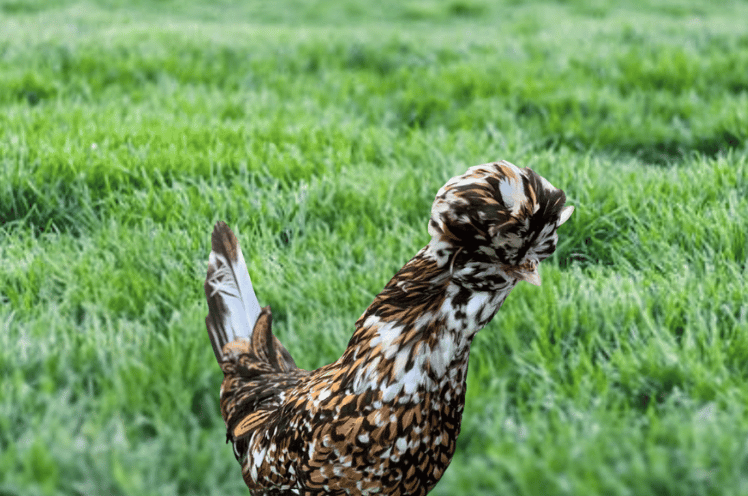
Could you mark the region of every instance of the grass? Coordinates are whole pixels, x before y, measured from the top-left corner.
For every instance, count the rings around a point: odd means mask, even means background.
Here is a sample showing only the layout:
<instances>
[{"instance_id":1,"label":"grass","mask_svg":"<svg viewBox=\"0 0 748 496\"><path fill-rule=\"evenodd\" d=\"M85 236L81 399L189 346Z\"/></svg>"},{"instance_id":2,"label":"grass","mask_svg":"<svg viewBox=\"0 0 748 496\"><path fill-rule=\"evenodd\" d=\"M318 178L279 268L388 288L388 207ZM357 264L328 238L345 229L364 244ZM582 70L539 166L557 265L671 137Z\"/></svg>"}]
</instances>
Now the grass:
<instances>
[{"instance_id":1,"label":"grass","mask_svg":"<svg viewBox=\"0 0 748 496\"><path fill-rule=\"evenodd\" d=\"M212 224L225 219L239 234L261 301L273 306L277 334L304 369L337 359L352 331L352 324L394 272L428 241L425 223L435 192L448 178L475 164L502 158L533 168L565 191L577 212L561 231L559 250L542 268L543 287L519 286L473 346L465 418L454 461L433 494L600 495L739 495L748 493L748 151L748 41L743 24L748 8L744 2L581 2L385 1L369 6L356 2L162 2L0 0L0 323L0 495L100 494L125 495L246 494L216 405L220 374L204 331L205 304L202 289Z\"/></svg>"}]
</instances>

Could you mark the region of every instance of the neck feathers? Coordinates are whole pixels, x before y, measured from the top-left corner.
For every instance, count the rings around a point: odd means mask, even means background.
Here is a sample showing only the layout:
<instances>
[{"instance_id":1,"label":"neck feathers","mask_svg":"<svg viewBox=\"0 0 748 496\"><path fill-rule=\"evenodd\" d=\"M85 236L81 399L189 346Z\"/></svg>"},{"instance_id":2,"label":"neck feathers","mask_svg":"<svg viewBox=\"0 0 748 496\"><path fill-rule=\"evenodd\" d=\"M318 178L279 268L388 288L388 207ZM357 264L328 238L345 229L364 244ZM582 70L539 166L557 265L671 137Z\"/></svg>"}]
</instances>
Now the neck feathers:
<instances>
[{"instance_id":1,"label":"neck feathers","mask_svg":"<svg viewBox=\"0 0 748 496\"><path fill-rule=\"evenodd\" d=\"M467 258L468 254L447 245L431 244L424 248L396 274L356 323L356 330L340 362L354 365L348 386L353 393L359 394L369 390L383 390L383 401L413 395L419 391L438 388L451 371L466 366L471 342L476 332L487 324L498 310L514 284L512 279L499 277L503 285L495 284L495 269L482 267L479 263Z\"/></svg>"}]
</instances>

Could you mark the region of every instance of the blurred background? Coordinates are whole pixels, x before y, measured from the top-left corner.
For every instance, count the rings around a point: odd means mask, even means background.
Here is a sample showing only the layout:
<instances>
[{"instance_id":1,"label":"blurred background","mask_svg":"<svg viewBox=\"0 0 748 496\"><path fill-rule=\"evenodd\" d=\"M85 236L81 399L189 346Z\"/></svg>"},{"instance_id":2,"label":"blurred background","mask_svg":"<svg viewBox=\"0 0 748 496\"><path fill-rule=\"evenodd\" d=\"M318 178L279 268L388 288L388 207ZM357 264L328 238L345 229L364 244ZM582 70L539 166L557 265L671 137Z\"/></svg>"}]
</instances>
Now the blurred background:
<instances>
[{"instance_id":1,"label":"blurred background","mask_svg":"<svg viewBox=\"0 0 748 496\"><path fill-rule=\"evenodd\" d=\"M559 249L542 267L543 287L519 286L473 345L463 428L454 460L433 495L748 495L748 240L748 3L741 1L583 1L383 0L379 2L278 0L274 2L0 0L0 495L152 495L247 494L217 406L221 376L205 333L203 284L213 223L223 219L237 232L262 305L272 304L276 334L302 368L313 369L339 358L359 316L393 274L429 240L426 228L431 201L445 181L470 166L501 159L532 168L565 192L576 213L560 231Z\"/></svg>"}]
</instances>

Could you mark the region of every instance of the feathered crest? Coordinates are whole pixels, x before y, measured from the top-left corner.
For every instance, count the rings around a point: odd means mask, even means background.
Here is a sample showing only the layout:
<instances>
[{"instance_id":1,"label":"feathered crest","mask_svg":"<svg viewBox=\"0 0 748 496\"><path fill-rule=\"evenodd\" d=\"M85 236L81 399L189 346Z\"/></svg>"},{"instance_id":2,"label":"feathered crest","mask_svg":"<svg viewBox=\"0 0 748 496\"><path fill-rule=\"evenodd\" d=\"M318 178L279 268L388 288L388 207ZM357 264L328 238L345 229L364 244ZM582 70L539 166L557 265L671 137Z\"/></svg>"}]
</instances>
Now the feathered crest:
<instances>
[{"instance_id":1,"label":"feathered crest","mask_svg":"<svg viewBox=\"0 0 748 496\"><path fill-rule=\"evenodd\" d=\"M505 160L471 167L465 174L452 178L439 191L432 207L429 232L434 240L457 246L476 249L483 246L495 248L523 235L534 226L545 225L555 222L559 219L566 200L564 192L554 187L546 180L528 168L521 169Z\"/></svg>"}]
</instances>

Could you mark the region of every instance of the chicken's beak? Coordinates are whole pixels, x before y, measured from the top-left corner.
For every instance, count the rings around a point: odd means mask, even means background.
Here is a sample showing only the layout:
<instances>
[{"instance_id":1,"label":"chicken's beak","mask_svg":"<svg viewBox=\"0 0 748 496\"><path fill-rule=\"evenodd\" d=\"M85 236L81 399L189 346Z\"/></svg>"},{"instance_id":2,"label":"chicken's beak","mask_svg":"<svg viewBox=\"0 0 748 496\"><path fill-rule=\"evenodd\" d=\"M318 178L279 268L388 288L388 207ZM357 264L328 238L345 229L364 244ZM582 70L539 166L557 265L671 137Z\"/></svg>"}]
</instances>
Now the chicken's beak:
<instances>
[{"instance_id":1,"label":"chicken's beak","mask_svg":"<svg viewBox=\"0 0 748 496\"><path fill-rule=\"evenodd\" d=\"M537 261L529 261L517 266L510 266L505 269L508 275L517 279L522 280L537 286L541 286L541 279L538 270L538 265Z\"/></svg>"},{"instance_id":2,"label":"chicken's beak","mask_svg":"<svg viewBox=\"0 0 748 496\"><path fill-rule=\"evenodd\" d=\"M529 283L537 286L541 286L541 279L536 265L536 267L531 270L519 270L514 274L518 279L523 280Z\"/></svg>"}]
</instances>

